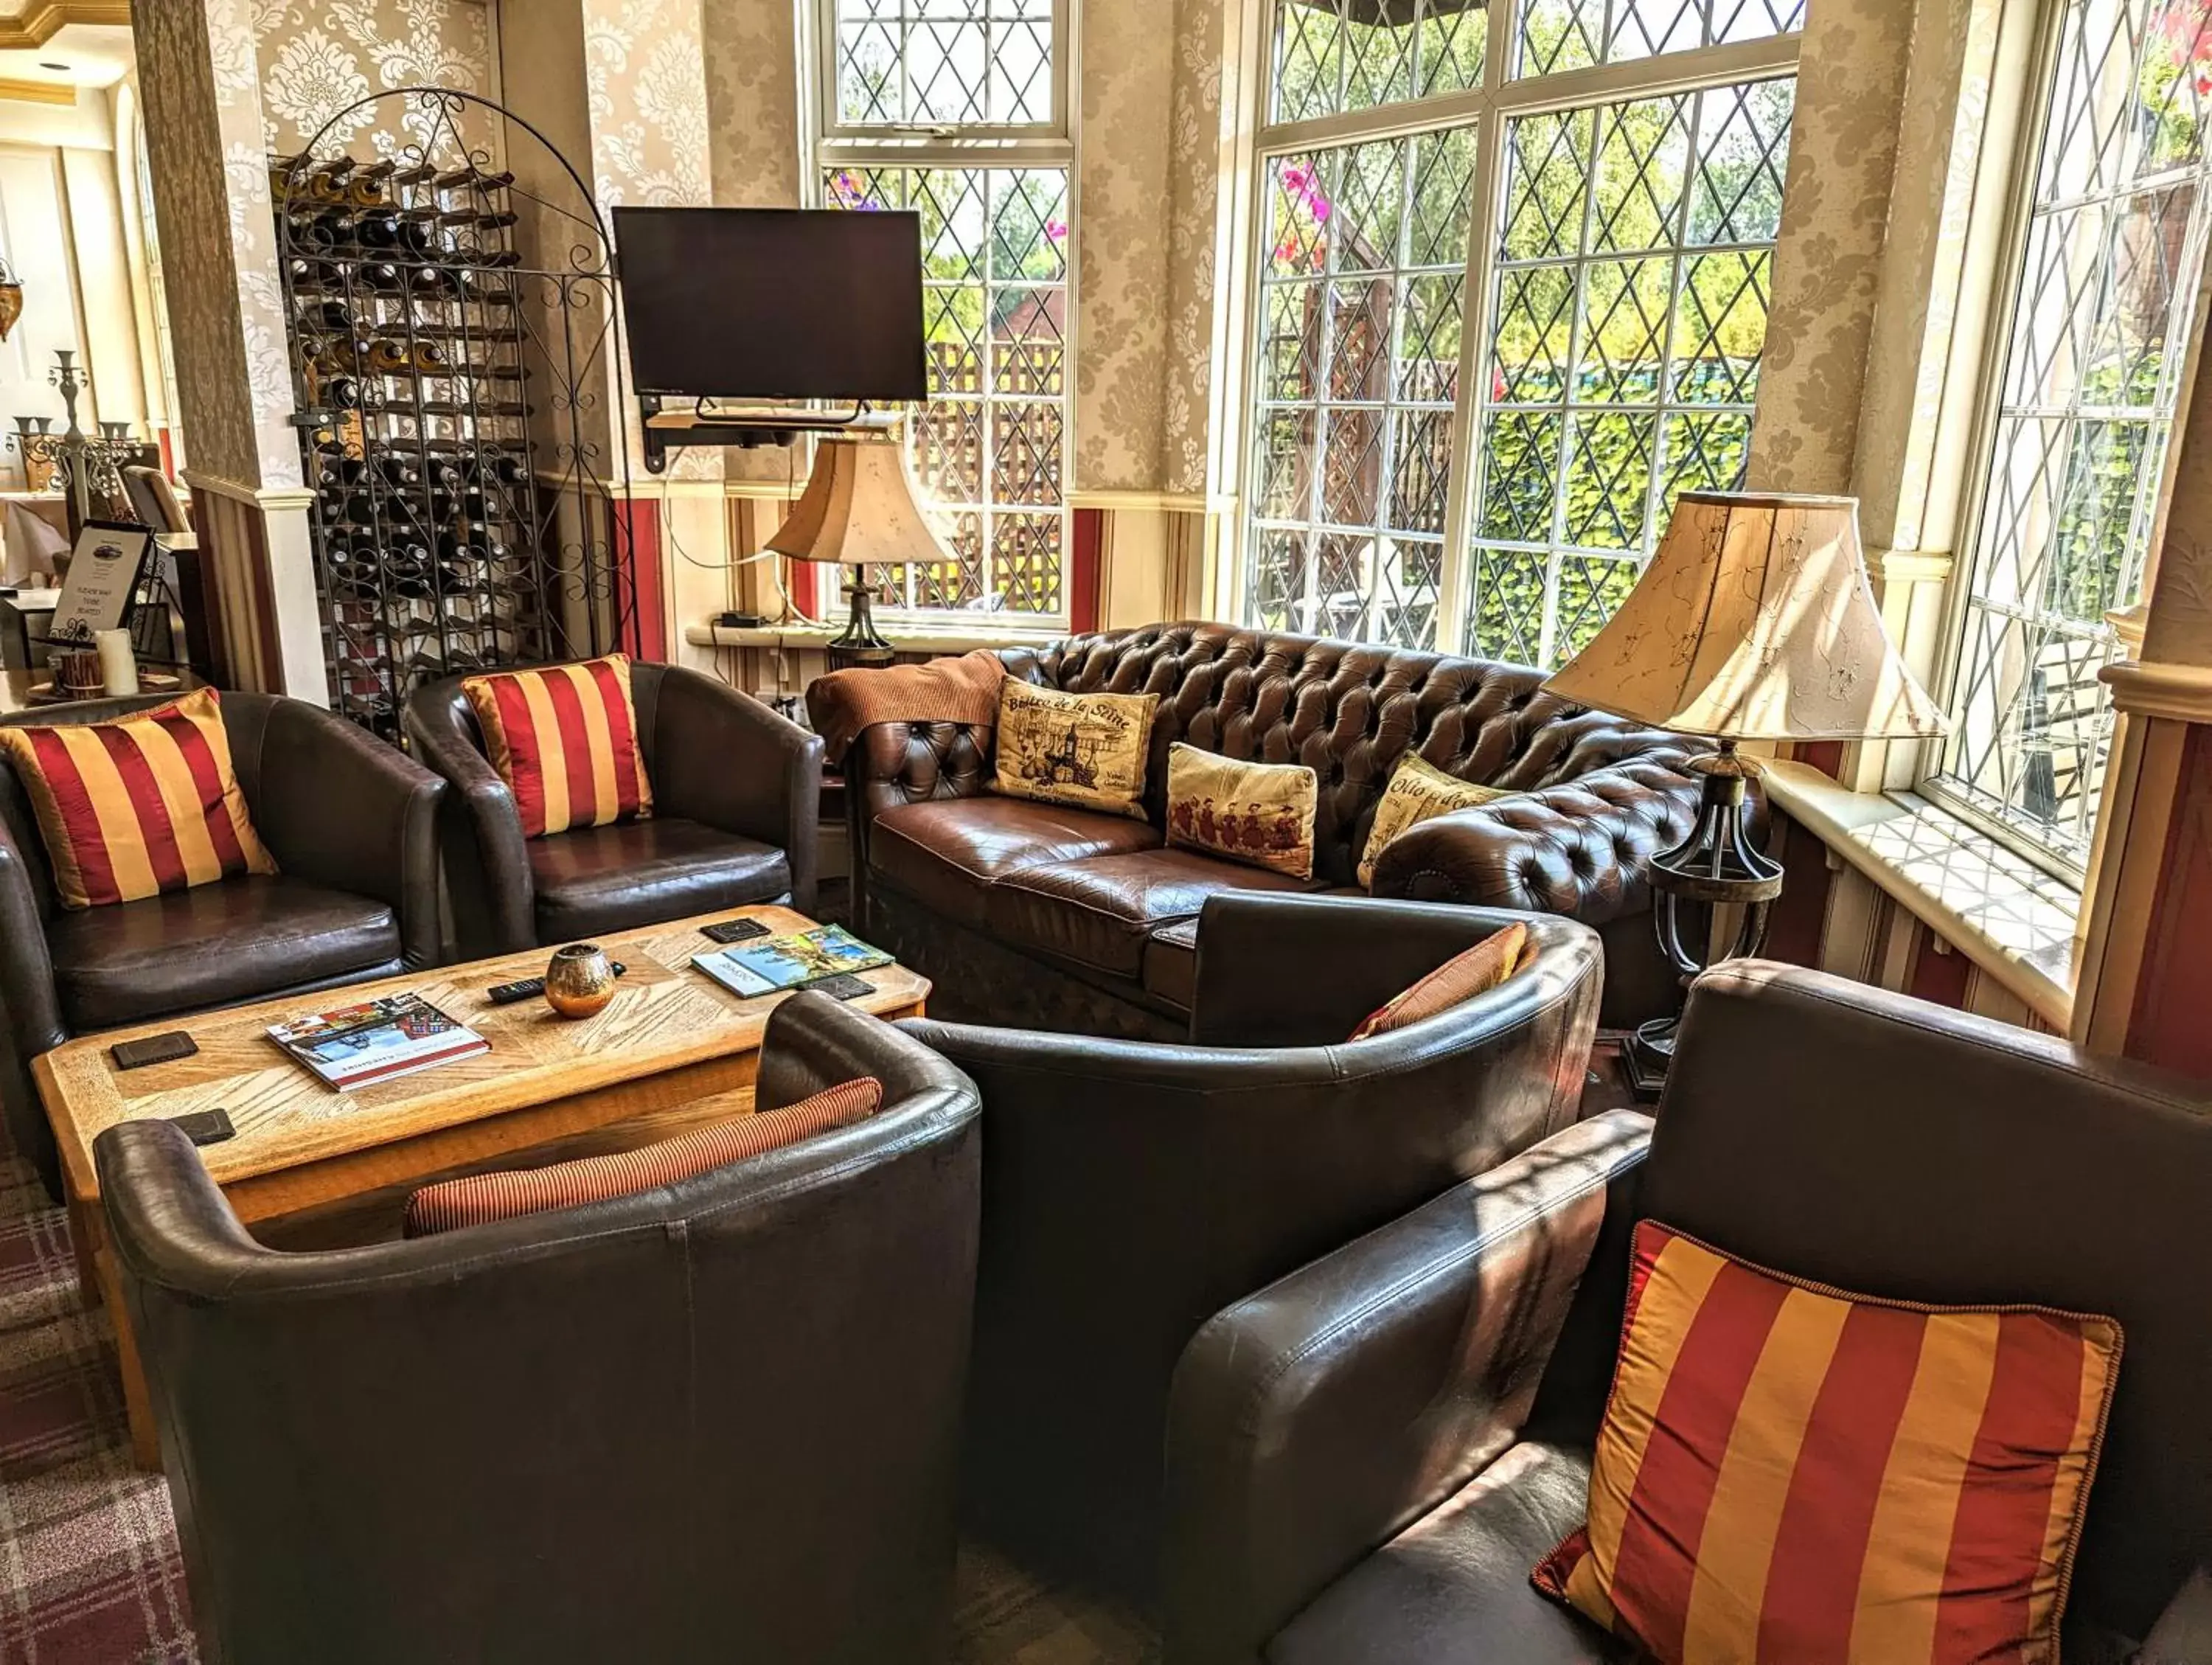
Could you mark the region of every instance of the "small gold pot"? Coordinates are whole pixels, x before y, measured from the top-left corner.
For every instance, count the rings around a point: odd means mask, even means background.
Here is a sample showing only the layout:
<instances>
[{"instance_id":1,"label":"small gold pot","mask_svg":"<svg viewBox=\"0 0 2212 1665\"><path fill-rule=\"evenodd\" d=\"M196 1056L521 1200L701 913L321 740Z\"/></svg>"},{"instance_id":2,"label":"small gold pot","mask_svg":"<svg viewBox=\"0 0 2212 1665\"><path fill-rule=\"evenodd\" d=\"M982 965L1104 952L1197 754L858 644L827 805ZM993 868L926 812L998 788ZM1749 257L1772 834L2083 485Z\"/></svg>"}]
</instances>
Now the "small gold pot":
<instances>
[{"instance_id":1,"label":"small gold pot","mask_svg":"<svg viewBox=\"0 0 2212 1665\"><path fill-rule=\"evenodd\" d=\"M616 988L616 975L606 954L594 944L565 945L552 955L545 975L545 1001L562 1018L582 1019L596 1015L610 1003Z\"/></svg>"}]
</instances>

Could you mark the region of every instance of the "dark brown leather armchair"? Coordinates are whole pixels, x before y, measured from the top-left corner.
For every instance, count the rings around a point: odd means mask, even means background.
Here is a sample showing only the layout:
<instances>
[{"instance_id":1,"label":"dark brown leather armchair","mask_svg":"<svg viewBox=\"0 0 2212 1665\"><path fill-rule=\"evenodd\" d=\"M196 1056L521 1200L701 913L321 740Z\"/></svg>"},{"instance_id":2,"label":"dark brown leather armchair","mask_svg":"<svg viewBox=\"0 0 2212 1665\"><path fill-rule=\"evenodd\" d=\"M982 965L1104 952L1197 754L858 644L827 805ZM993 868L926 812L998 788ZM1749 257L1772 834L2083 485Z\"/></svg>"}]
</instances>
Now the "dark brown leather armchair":
<instances>
[{"instance_id":1,"label":"dark brown leather armchair","mask_svg":"<svg viewBox=\"0 0 2212 1665\"><path fill-rule=\"evenodd\" d=\"M1847 1289L1933 1303L2036 1303L2118 1317L2126 1346L2069 1607L2066 1659L2118 1662L2212 1549L2212 1423L2203 1413L2212 1369L2212 1259L2203 1246L2204 1198L2212 1193L2212 1091L2094 1058L2052 1039L1803 970L1736 961L1696 986L1656 1123L1622 1112L1580 1125L1230 1308L1200 1330L1177 1367L1169 1432L1168 1665L1413 1665L1470 1659L1569 1665L1626 1660L1630 1652L1532 1590L1528 1573L1584 1515L1589 1461L1617 1348L1632 1223L1654 1217L1747 1259Z\"/></svg>"},{"instance_id":2,"label":"dark brown leather armchair","mask_svg":"<svg viewBox=\"0 0 2212 1665\"><path fill-rule=\"evenodd\" d=\"M940 1657L950 1606L956 1450L973 1289L979 1131L975 1087L957 1070L880 1022L805 993L775 1011L763 1048L757 1103L772 1109L861 1074L884 1083L884 1109L855 1127L629 1198L404 1242L313 1255L271 1253L246 1236L183 1137L164 1122L123 1124L95 1145L104 1196L149 1376L203 1654L231 1665L456 1660L896 1665Z\"/></svg>"},{"instance_id":3,"label":"dark brown leather armchair","mask_svg":"<svg viewBox=\"0 0 2212 1665\"><path fill-rule=\"evenodd\" d=\"M441 842L459 950L471 959L550 945L787 896L797 912L811 914L815 905L822 749L819 739L751 697L692 669L635 662L630 674L641 744L655 799L652 817L526 841L513 795L486 757L477 721L456 677L426 684L409 696L402 721L412 748L454 788L441 821Z\"/></svg>"},{"instance_id":4,"label":"dark brown leather armchair","mask_svg":"<svg viewBox=\"0 0 2212 1665\"><path fill-rule=\"evenodd\" d=\"M437 963L439 938L435 812L445 783L397 750L317 706L271 696L225 692L219 701L234 768L257 831L281 870L279 875L242 877L128 903L70 911L60 907L34 814L13 769L0 764L0 1091L13 1140L59 1196L56 1148L28 1069L32 1060L75 1036L184 1012L359 981ZM69 720L91 720L163 704L164 697L142 696L70 707ZM56 719L34 712L1 720L20 726Z\"/></svg>"},{"instance_id":5,"label":"dark brown leather armchair","mask_svg":"<svg viewBox=\"0 0 2212 1665\"><path fill-rule=\"evenodd\" d=\"M1599 997L1601 956L1594 932L1563 919L1528 920L1537 957L1533 969L1437 1018L1362 1042L1345 1041L1367 1014L1449 957L1520 916L1476 908L1298 897L1229 895L1210 900L1200 919L1195 1005L1188 1046L915 1022L902 1025L975 1078L986 1106L983 1229L966 1468L969 1512L980 1529L1030 1559L1146 1600L1158 1557L1161 1444L1170 1371L1190 1334L1220 1306L1562 1127L1576 1115Z\"/></svg>"}]
</instances>

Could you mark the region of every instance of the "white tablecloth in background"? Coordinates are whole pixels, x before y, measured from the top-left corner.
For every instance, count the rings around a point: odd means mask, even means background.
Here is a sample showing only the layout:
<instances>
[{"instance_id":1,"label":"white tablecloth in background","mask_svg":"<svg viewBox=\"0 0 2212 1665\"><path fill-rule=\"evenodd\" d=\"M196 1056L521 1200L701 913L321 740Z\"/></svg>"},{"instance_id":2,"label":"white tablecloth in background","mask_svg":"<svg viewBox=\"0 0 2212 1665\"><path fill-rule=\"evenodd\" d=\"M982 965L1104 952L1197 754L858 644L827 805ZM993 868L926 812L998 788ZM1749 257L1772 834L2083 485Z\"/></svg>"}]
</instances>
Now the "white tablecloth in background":
<instances>
[{"instance_id":1,"label":"white tablecloth in background","mask_svg":"<svg viewBox=\"0 0 2212 1665\"><path fill-rule=\"evenodd\" d=\"M68 554L70 547L64 532L53 521L62 509L62 498L58 495L8 493L0 495L0 583L21 584L33 573L55 573L59 564L58 557Z\"/></svg>"}]
</instances>

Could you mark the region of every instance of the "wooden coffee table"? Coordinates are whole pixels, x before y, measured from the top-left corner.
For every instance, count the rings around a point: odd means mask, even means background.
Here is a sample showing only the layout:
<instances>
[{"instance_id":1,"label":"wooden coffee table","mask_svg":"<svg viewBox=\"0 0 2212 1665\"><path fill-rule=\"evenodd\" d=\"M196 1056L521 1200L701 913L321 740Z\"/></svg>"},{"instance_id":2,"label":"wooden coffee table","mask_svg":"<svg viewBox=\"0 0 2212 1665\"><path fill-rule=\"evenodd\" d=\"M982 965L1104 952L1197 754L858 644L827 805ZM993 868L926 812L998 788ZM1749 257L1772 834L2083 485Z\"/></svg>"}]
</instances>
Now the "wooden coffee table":
<instances>
[{"instance_id":1,"label":"wooden coffee table","mask_svg":"<svg viewBox=\"0 0 2212 1665\"><path fill-rule=\"evenodd\" d=\"M74 1039L33 1061L33 1070L60 1151L86 1299L106 1301L114 1324L135 1455L143 1467L159 1462L149 1401L101 1207L92 1143L109 1126L223 1107L237 1132L199 1153L241 1221L269 1223L532 1152L562 1156L626 1148L750 1111L763 1030L783 994L742 1000L690 965L690 957L716 946L698 928L726 919L755 917L777 933L808 928L812 922L787 908L757 906L605 937L600 945L628 969L610 1006L588 1020L562 1020L539 999L497 1007L482 999L487 987L542 974L550 951L538 950ZM490 1042L489 1052L342 1094L326 1087L265 1037L268 1026L319 1009L378 995L415 992ZM876 991L853 1004L886 1019L921 1014L931 985L902 966L862 973ZM114 1042L183 1029L198 1045L195 1056L127 1072L116 1070L109 1049Z\"/></svg>"}]
</instances>

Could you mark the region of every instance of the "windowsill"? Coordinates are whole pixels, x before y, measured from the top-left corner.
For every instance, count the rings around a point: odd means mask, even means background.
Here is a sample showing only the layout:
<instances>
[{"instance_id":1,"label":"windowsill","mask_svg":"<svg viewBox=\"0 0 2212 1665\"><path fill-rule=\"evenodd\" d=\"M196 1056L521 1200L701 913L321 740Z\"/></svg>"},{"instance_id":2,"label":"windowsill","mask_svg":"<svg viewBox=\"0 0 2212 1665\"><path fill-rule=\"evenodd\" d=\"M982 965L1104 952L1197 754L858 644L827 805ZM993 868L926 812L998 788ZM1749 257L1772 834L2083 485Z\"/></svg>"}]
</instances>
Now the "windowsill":
<instances>
[{"instance_id":1,"label":"windowsill","mask_svg":"<svg viewBox=\"0 0 2212 1665\"><path fill-rule=\"evenodd\" d=\"M1064 627L1047 625L1006 625L981 629L918 625L878 618L877 629L901 652L959 653L978 648L1046 646L1066 639L1071 632ZM693 646L732 648L817 650L825 648L845 628L842 622L836 624L791 624L734 628L699 622L685 627L685 641Z\"/></svg>"},{"instance_id":2,"label":"windowsill","mask_svg":"<svg viewBox=\"0 0 2212 1665\"><path fill-rule=\"evenodd\" d=\"M1910 793L1875 794L1855 793L1802 763L1774 762L1762 778L1772 801L1840 860L1853 867L2063 1034L2071 1025L2075 941L2081 895L1948 811Z\"/></svg>"}]
</instances>

